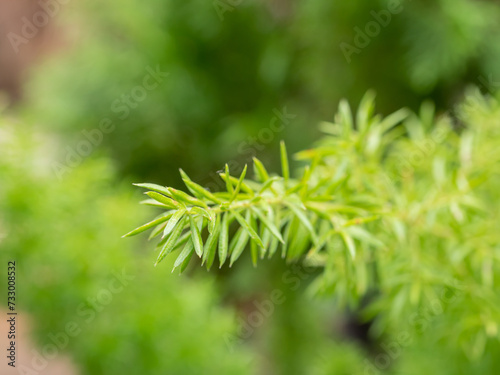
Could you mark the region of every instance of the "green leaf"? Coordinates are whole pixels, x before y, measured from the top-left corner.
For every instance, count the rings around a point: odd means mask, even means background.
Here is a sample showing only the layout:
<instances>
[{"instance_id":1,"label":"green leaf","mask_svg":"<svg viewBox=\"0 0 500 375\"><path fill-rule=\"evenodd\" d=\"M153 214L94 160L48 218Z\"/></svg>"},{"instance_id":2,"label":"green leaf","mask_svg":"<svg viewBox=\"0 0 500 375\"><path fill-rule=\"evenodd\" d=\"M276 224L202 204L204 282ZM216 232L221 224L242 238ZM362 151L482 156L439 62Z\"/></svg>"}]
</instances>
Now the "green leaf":
<instances>
[{"instance_id":1,"label":"green leaf","mask_svg":"<svg viewBox=\"0 0 500 375\"><path fill-rule=\"evenodd\" d=\"M313 226L307 217L306 213L307 212L294 204L287 202L286 203L286 204L292 211L295 215L301 222L306 228L309 232L312 240L315 245L318 243L317 235L316 234Z\"/></svg>"},{"instance_id":2,"label":"green leaf","mask_svg":"<svg viewBox=\"0 0 500 375\"><path fill-rule=\"evenodd\" d=\"M174 248L181 234L185 224L187 222L187 218L185 216L182 220L178 221L173 230L171 234L166 242L159 255L155 264L155 266L161 262L167 254L171 252Z\"/></svg>"},{"instance_id":3,"label":"green leaf","mask_svg":"<svg viewBox=\"0 0 500 375\"><path fill-rule=\"evenodd\" d=\"M164 230L162 238L166 237L173 229L179 220L183 217L186 212L186 211L187 210L184 208L177 210L171 217L169 221Z\"/></svg>"},{"instance_id":4,"label":"green leaf","mask_svg":"<svg viewBox=\"0 0 500 375\"><path fill-rule=\"evenodd\" d=\"M149 222L137 228L122 236L122 238L127 237L133 236L142 232L146 231L146 230L164 222L168 220L169 220L172 215L171 211L170 213L165 213L164 215Z\"/></svg>"},{"instance_id":5,"label":"green leaf","mask_svg":"<svg viewBox=\"0 0 500 375\"><path fill-rule=\"evenodd\" d=\"M187 243L191 238L191 234L190 231L187 232L181 235L177 242L175 246L172 250L173 251ZM161 241L163 241L163 245L159 247L161 248L165 243L167 239L168 241L168 237L166 237Z\"/></svg>"},{"instance_id":6,"label":"green leaf","mask_svg":"<svg viewBox=\"0 0 500 375\"><path fill-rule=\"evenodd\" d=\"M191 250L191 251L182 263L180 267L180 274L182 274L185 270L189 264L191 258L194 253L194 249Z\"/></svg>"},{"instance_id":7,"label":"green leaf","mask_svg":"<svg viewBox=\"0 0 500 375\"><path fill-rule=\"evenodd\" d=\"M305 166L303 175L300 182L286 191L287 195L290 195L299 191L301 191L300 196L304 198L307 192L307 185L309 180L310 174L310 168L309 166Z\"/></svg>"},{"instance_id":8,"label":"green leaf","mask_svg":"<svg viewBox=\"0 0 500 375\"><path fill-rule=\"evenodd\" d=\"M294 227L290 234L289 245L289 249L287 252L286 257L289 261L297 259L306 251L307 244L309 243L309 234L306 228L302 225L298 225L296 229Z\"/></svg>"},{"instance_id":9,"label":"green leaf","mask_svg":"<svg viewBox=\"0 0 500 375\"><path fill-rule=\"evenodd\" d=\"M267 250L269 247L272 238L275 238L267 228L266 229L264 225L261 225L261 231L260 236L262 239L265 248L261 248L261 252L260 255L261 259L263 259Z\"/></svg>"},{"instance_id":10,"label":"green leaf","mask_svg":"<svg viewBox=\"0 0 500 375\"><path fill-rule=\"evenodd\" d=\"M156 184L146 183L134 183L133 185L151 190L169 196L171 196L171 194L167 187L161 186Z\"/></svg>"},{"instance_id":11,"label":"green leaf","mask_svg":"<svg viewBox=\"0 0 500 375\"><path fill-rule=\"evenodd\" d=\"M273 236L271 240L271 243L268 250L268 258L270 258L274 255L277 250L279 243L280 243L277 237ZM281 233L281 229L282 227L286 222L285 220L281 220L281 211L277 209L276 215L274 219L274 221L279 232ZM284 242L283 240L283 246L284 244L285 240Z\"/></svg>"},{"instance_id":12,"label":"green leaf","mask_svg":"<svg viewBox=\"0 0 500 375\"><path fill-rule=\"evenodd\" d=\"M279 230L278 229L266 216L262 214L258 208L254 207L252 207L253 212L255 213L260 220L278 240L282 243L284 243L284 241Z\"/></svg>"},{"instance_id":13,"label":"green leaf","mask_svg":"<svg viewBox=\"0 0 500 375\"><path fill-rule=\"evenodd\" d=\"M146 199L139 202L141 204L146 205L163 208L166 209L173 208L169 206L168 206L153 199ZM175 206L174 208L176 208Z\"/></svg>"},{"instance_id":14,"label":"green leaf","mask_svg":"<svg viewBox=\"0 0 500 375\"><path fill-rule=\"evenodd\" d=\"M251 240L250 242L251 254L252 262L255 268L257 265L259 254L259 248L257 244L254 240Z\"/></svg>"},{"instance_id":15,"label":"green leaf","mask_svg":"<svg viewBox=\"0 0 500 375\"><path fill-rule=\"evenodd\" d=\"M382 133L384 133L403 121L410 116L411 112L406 108L402 108L386 117L382 120L379 126Z\"/></svg>"},{"instance_id":16,"label":"green leaf","mask_svg":"<svg viewBox=\"0 0 500 375\"><path fill-rule=\"evenodd\" d=\"M230 263L230 267L232 266L235 261L239 258L243 251L250 237L249 236L248 231L244 230L242 230L237 238L237 240L234 246L234 248L231 254Z\"/></svg>"},{"instance_id":17,"label":"green leaf","mask_svg":"<svg viewBox=\"0 0 500 375\"><path fill-rule=\"evenodd\" d=\"M209 207L208 209L207 209L196 206L192 206L194 207L190 207L189 212L193 214L197 214L201 216L205 217L209 220L212 220L213 217L212 212Z\"/></svg>"},{"instance_id":18,"label":"green leaf","mask_svg":"<svg viewBox=\"0 0 500 375\"><path fill-rule=\"evenodd\" d=\"M191 240L192 234L191 236L191 231L188 231L182 235L179 239L177 243L175 248L172 251L183 245L189 240ZM200 220L199 222L198 229L201 233L202 230L206 224L205 220ZM164 237L160 242L157 247L157 249L162 247L166 241L167 241L168 237Z\"/></svg>"},{"instance_id":19,"label":"green leaf","mask_svg":"<svg viewBox=\"0 0 500 375\"><path fill-rule=\"evenodd\" d=\"M194 246L192 241L188 241L184 247L182 251L177 258L174 264L174 266L172 272L179 266L183 263L186 258L192 254L194 250Z\"/></svg>"},{"instance_id":20,"label":"green leaf","mask_svg":"<svg viewBox=\"0 0 500 375\"><path fill-rule=\"evenodd\" d=\"M240 190L241 186L246 174L247 169L247 165L245 163L245 166L241 174L234 190L231 197L230 202L230 203L234 201Z\"/></svg>"},{"instance_id":21,"label":"green leaf","mask_svg":"<svg viewBox=\"0 0 500 375\"><path fill-rule=\"evenodd\" d=\"M216 229L217 219L216 215L213 210L208 210L210 219L208 226L209 233L214 233L215 229Z\"/></svg>"},{"instance_id":22,"label":"green leaf","mask_svg":"<svg viewBox=\"0 0 500 375\"><path fill-rule=\"evenodd\" d=\"M167 224L168 223L162 223L153 229L153 230L148 238L148 240L150 240L155 237L162 233L162 232Z\"/></svg>"},{"instance_id":23,"label":"green leaf","mask_svg":"<svg viewBox=\"0 0 500 375\"><path fill-rule=\"evenodd\" d=\"M215 227L212 233L210 233L205 244L203 258L202 263L206 262L206 266L209 271L213 263L215 256L217 243L219 235L220 227L220 215L218 215L215 222Z\"/></svg>"},{"instance_id":24,"label":"green leaf","mask_svg":"<svg viewBox=\"0 0 500 375\"><path fill-rule=\"evenodd\" d=\"M174 199L175 199L180 202L205 208L209 207L207 205L207 204L199 199L192 197L183 191L172 188L169 188L169 190Z\"/></svg>"},{"instance_id":25,"label":"green leaf","mask_svg":"<svg viewBox=\"0 0 500 375\"><path fill-rule=\"evenodd\" d=\"M345 231L341 231L339 232L346 246L350 253L352 258L354 259L356 255L356 247L354 243L354 241L351 236L349 236Z\"/></svg>"},{"instance_id":26,"label":"green leaf","mask_svg":"<svg viewBox=\"0 0 500 375\"><path fill-rule=\"evenodd\" d=\"M184 171L180 168L180 173L183 180L186 186L194 196L200 199L205 198L217 204L221 204L223 202L213 194L204 188L200 185L192 181Z\"/></svg>"},{"instance_id":27,"label":"green leaf","mask_svg":"<svg viewBox=\"0 0 500 375\"><path fill-rule=\"evenodd\" d=\"M265 182L269 179L269 175L266 169L262 163L261 161L254 157L253 159L254 165L254 172L260 182Z\"/></svg>"},{"instance_id":28,"label":"green leaf","mask_svg":"<svg viewBox=\"0 0 500 375\"><path fill-rule=\"evenodd\" d=\"M166 196L158 193L154 191L150 191L145 193L153 199L161 203L165 206L170 209L178 209L180 206L177 202Z\"/></svg>"},{"instance_id":29,"label":"green leaf","mask_svg":"<svg viewBox=\"0 0 500 375\"><path fill-rule=\"evenodd\" d=\"M268 252L268 258L270 259L275 254L279 244L279 240L275 237L272 237Z\"/></svg>"},{"instance_id":30,"label":"green leaf","mask_svg":"<svg viewBox=\"0 0 500 375\"><path fill-rule=\"evenodd\" d=\"M242 181L241 184L241 191L246 193L252 196L255 194L254 191L246 182ZM229 176L229 179L233 187L237 185L239 180L239 179L236 178L232 176ZM227 176L226 173L219 173L220 177L225 181ZM249 181L250 184L253 181Z\"/></svg>"},{"instance_id":31,"label":"green leaf","mask_svg":"<svg viewBox=\"0 0 500 375\"><path fill-rule=\"evenodd\" d=\"M235 234L233 236L231 240L230 239L228 254L232 254L240 236L241 236L243 232L247 232L241 227L239 227Z\"/></svg>"},{"instance_id":32,"label":"green leaf","mask_svg":"<svg viewBox=\"0 0 500 375\"><path fill-rule=\"evenodd\" d=\"M282 245L282 253L281 255L284 259L287 253L289 244L291 237L290 235L293 224L296 224L298 219L294 217L295 218L290 219L288 222L284 231L284 242Z\"/></svg>"},{"instance_id":33,"label":"green leaf","mask_svg":"<svg viewBox=\"0 0 500 375\"><path fill-rule=\"evenodd\" d=\"M352 132L354 125L352 113L351 109L348 103L345 99L342 99L339 104L339 111L340 121L343 126L342 128L345 136L347 136Z\"/></svg>"},{"instance_id":34,"label":"green leaf","mask_svg":"<svg viewBox=\"0 0 500 375\"><path fill-rule=\"evenodd\" d=\"M199 257L201 257L203 253L203 244L200 232L195 221L195 219L193 215L189 215L190 223L190 228L191 232L192 240L196 253Z\"/></svg>"},{"instance_id":35,"label":"green leaf","mask_svg":"<svg viewBox=\"0 0 500 375\"><path fill-rule=\"evenodd\" d=\"M352 219L345 222L342 226L344 227L348 227L354 225L359 225L373 221L378 220L380 217L380 215L372 215L374 216L365 217L361 217Z\"/></svg>"},{"instance_id":36,"label":"green leaf","mask_svg":"<svg viewBox=\"0 0 500 375\"><path fill-rule=\"evenodd\" d=\"M262 246L259 247L256 241L252 239L250 243L252 262L254 266L256 268L259 255L259 248L263 250L264 252L264 245L262 242ZM247 220L250 225L255 231L257 234L258 230L257 222L254 215L252 215L250 211L247 211Z\"/></svg>"},{"instance_id":37,"label":"green leaf","mask_svg":"<svg viewBox=\"0 0 500 375\"><path fill-rule=\"evenodd\" d=\"M257 233L254 228L252 228L248 221L243 218L240 214L235 211L234 213L233 211L233 215L243 228L247 231L250 236L260 247L264 247L262 241Z\"/></svg>"},{"instance_id":38,"label":"green leaf","mask_svg":"<svg viewBox=\"0 0 500 375\"><path fill-rule=\"evenodd\" d=\"M375 94L373 91L369 90L363 97L359 106L358 109L356 120L357 127L359 132L363 132L368 129L370 120L370 118L372 115L375 107L374 102L375 104Z\"/></svg>"},{"instance_id":39,"label":"green leaf","mask_svg":"<svg viewBox=\"0 0 500 375\"><path fill-rule=\"evenodd\" d=\"M219 240L218 249L219 258L220 264L220 269L224 263L227 257L228 251L228 235L229 223L228 216L229 218L229 213L225 213L224 215L223 213L222 223Z\"/></svg>"},{"instance_id":40,"label":"green leaf","mask_svg":"<svg viewBox=\"0 0 500 375\"><path fill-rule=\"evenodd\" d=\"M282 169L282 173L285 183L285 185L287 185L289 178L289 166L287 153L286 148L284 141L281 141L280 144L281 163Z\"/></svg>"},{"instance_id":41,"label":"green leaf","mask_svg":"<svg viewBox=\"0 0 500 375\"><path fill-rule=\"evenodd\" d=\"M232 196L234 191L230 177L228 164L225 164L225 173L223 176L224 181L225 179L226 184L226 188L228 193Z\"/></svg>"},{"instance_id":42,"label":"green leaf","mask_svg":"<svg viewBox=\"0 0 500 375\"><path fill-rule=\"evenodd\" d=\"M259 195L261 194L268 189L272 190L272 184L283 179L282 177L271 177L273 178L269 178L262 186L258 193Z\"/></svg>"}]
</instances>

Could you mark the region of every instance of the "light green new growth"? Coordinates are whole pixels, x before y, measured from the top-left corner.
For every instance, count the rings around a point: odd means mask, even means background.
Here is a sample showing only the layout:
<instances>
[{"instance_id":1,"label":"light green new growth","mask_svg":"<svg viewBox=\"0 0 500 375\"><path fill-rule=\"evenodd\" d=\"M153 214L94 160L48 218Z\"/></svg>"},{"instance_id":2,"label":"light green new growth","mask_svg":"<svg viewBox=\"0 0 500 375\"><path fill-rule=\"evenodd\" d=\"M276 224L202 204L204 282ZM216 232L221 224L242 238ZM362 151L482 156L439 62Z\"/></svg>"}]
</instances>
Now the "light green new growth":
<instances>
[{"instance_id":1,"label":"light green new growth","mask_svg":"<svg viewBox=\"0 0 500 375\"><path fill-rule=\"evenodd\" d=\"M332 245L336 237L342 238L353 263L356 257L355 239L362 233L370 239L370 234L360 228L353 232L353 227L375 220L384 210L383 205L376 203L369 206L352 201L350 197L354 193L346 182L350 172L329 168L330 158L325 153L325 147L305 151L299 154L299 158L311 160L294 179L290 177L289 164L285 144L281 142L281 154L282 176L271 175L260 161L254 157L253 169L256 179L246 179L247 165L238 177L230 175L228 164L220 175L226 185L226 191L212 193L192 181L184 171L180 170L181 176L191 195L174 189L153 184L135 184L149 190L146 194L153 199L142 202L162 207L167 210L165 214L125 235L134 235L157 225L150 238L163 234L158 245L159 253L155 266L169 253L177 249L182 249L177 256L174 269L188 261L193 252L210 268L217 252L220 268L229 259L229 267L239 258L247 245L251 245L252 257L255 264L258 258L271 257L281 245L282 255L292 262L305 255L317 263ZM339 118L339 127L351 126L350 110ZM402 116L387 124L387 118L385 127L395 126L402 120ZM229 236L232 232L237 232L230 240ZM367 113L363 122L370 120Z\"/></svg>"},{"instance_id":2,"label":"light green new growth","mask_svg":"<svg viewBox=\"0 0 500 375\"><path fill-rule=\"evenodd\" d=\"M498 337L500 317L500 295L493 293L499 282L495 276L500 270L500 235L498 230L500 199L499 163L500 159L498 115L498 104L473 94L457 112L460 120L467 124L466 129L455 129L447 115L435 120L433 105L424 104L419 115L403 109L384 118L374 114L374 96L369 92L362 101L355 117L345 100L341 102L334 122L325 122L320 125L326 136L312 148L295 154L301 165L291 174L285 144L281 143L282 176L270 173L258 159L253 160L254 179L247 178L246 167L240 175L233 176L227 165L220 177L226 182L226 192L210 192L194 182L181 169L181 174L190 194L170 188L149 184L137 184L151 191L147 203L163 207L167 212L126 235L133 235L156 226L151 237L160 237L157 264L168 254L177 251L174 267L185 269L194 252L209 269L217 257L220 268L227 262L231 266L248 247L255 265L259 258L271 257L278 251L289 261L303 261L305 265L324 268L312 285L313 290L334 295L339 303L354 305L371 291L377 295L365 310L366 318L381 313L379 331L390 321L394 322L426 301L440 298L444 289L459 292L464 301L457 306L449 305L448 309L470 322L454 338L473 356L480 356L488 337Z\"/></svg>"}]
</instances>

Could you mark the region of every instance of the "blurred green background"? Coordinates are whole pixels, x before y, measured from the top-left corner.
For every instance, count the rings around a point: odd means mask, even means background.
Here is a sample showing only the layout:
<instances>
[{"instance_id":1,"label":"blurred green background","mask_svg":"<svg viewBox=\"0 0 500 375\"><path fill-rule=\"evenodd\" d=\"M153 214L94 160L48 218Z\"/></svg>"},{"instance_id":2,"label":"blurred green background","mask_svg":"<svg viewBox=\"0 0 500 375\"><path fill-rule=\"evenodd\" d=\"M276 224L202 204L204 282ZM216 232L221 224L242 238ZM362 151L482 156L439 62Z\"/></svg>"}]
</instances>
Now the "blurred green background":
<instances>
[{"instance_id":1,"label":"blurred green background","mask_svg":"<svg viewBox=\"0 0 500 375\"><path fill-rule=\"evenodd\" d=\"M221 185L215 174L228 160L235 175L254 155L276 168L278 140L285 139L291 153L309 146L319 135L315 124L332 118L342 97L356 104L368 88L378 92L378 110L385 115L404 106L417 110L424 99L432 99L441 113L454 107L470 84L490 93L500 86L500 3L485 0L355 1L312 0L304 2L286 0L262 1L138 0L66 2L49 1L51 8L33 0L13 4L0 0L0 81L2 107L0 125L0 240L2 259L18 260L19 308L33 318L35 343L41 348L70 321L77 321L83 330L61 352L69 354L80 374L350 374L367 373L364 361L370 347L364 327L328 299L312 299L306 292L309 278L293 283L285 265L278 259L260 263L258 270L243 260L233 269L209 273L192 266L183 278L171 273L168 265L153 269L151 247L143 238L123 240L119 237L155 213L137 204L141 194L129 184L145 181L180 187L179 166L198 182L215 190ZM89 299L97 298L117 274L125 270L135 278L107 304L93 307ZM243 325L276 288L283 292L283 300L248 333ZM419 345L402 360L402 369L418 368L429 347ZM45 12L50 23L35 28L34 37L23 34L38 12ZM462 358L443 349L442 357L461 363ZM440 373L456 371L445 366Z\"/></svg>"}]
</instances>

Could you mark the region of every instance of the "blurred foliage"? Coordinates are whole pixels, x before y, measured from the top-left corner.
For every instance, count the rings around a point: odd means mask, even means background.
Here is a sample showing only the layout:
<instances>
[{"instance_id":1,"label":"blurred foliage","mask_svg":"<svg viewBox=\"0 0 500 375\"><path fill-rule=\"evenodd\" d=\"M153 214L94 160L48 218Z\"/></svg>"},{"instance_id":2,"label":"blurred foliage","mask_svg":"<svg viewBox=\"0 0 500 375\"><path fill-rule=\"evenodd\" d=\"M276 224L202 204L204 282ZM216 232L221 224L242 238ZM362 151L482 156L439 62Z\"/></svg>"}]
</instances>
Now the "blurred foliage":
<instances>
[{"instance_id":1,"label":"blurred foliage","mask_svg":"<svg viewBox=\"0 0 500 375\"><path fill-rule=\"evenodd\" d=\"M57 335L65 331L67 323L73 321L80 327L82 333L69 339L69 345L58 352L70 352L84 374L136 374L140 373L157 374L173 373L198 374L250 374L247 364L251 359L242 348L230 356L223 336L236 330L231 312L217 306L217 295L213 283L197 278L190 281L180 280L165 270L152 271L147 250L143 251L139 242L126 242L120 238L121 231L145 214L135 208L128 188L114 179L114 170L108 162L96 159L78 168L66 180L58 182L50 170L51 140L39 133L33 134L27 129L21 130L3 123L0 135L0 173L2 177L0 188L0 228L3 265L9 258L17 261L18 302L20 313L30 313L34 319L40 353L45 346L52 343L49 334ZM112 301L106 295L112 291Z\"/></svg>"},{"instance_id":2,"label":"blurred foliage","mask_svg":"<svg viewBox=\"0 0 500 375\"><path fill-rule=\"evenodd\" d=\"M277 160L264 153L284 137L292 150L305 147L316 137L315 128L310 126L311 119L329 119L334 115L333 104L344 98L357 102L369 87L384 94L379 103L380 112L387 114L407 105L416 110L424 97L434 98L439 108L447 108L461 96L464 87L471 81L490 91L500 78L497 61L500 54L498 46L500 5L490 1L455 0L423 1L314 1L236 2L220 9L211 2L196 0L151 1L147 4L134 0L126 0L119 3L90 1L66 5L61 27L67 37L61 52L42 68L36 70L27 88L29 112L38 122L65 131L70 146L82 138L80 130L96 128L102 119L111 117L117 129L103 139L121 171L154 181L166 180L170 185L179 186L180 180L170 172L181 166L198 179L209 180L209 171L216 171L228 159L247 160L257 153L269 161ZM168 76L140 102L127 105L130 111L121 110L123 97L142 85L148 67L166 72ZM274 118L273 110L285 107L296 116L281 132L260 138L259 132ZM341 47L344 42L356 48L357 29L364 33L373 22L379 23L379 32L368 40L367 45L346 59ZM251 146L241 143L249 137L260 139ZM387 13L400 3L397 13Z\"/></svg>"}]
</instances>

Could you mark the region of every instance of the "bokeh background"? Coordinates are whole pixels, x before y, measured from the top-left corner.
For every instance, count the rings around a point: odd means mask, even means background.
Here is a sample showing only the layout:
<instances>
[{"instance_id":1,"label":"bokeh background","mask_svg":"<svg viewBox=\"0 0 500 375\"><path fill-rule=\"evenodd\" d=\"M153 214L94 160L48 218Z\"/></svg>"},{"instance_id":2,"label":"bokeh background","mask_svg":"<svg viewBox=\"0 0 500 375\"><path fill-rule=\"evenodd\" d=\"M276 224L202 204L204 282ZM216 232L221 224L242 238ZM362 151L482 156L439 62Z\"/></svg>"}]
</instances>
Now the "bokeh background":
<instances>
[{"instance_id":1,"label":"bokeh background","mask_svg":"<svg viewBox=\"0 0 500 375\"><path fill-rule=\"evenodd\" d=\"M170 263L154 269L152 247L144 238L123 239L119 237L156 213L137 204L142 195L130 183L147 181L182 188L177 168L181 167L196 181L215 190L221 185L215 174L228 161L235 174L256 155L273 169L277 167L279 139L285 140L291 153L309 146L319 135L316 123L332 119L341 97L355 104L369 88L377 91L377 110L384 115L405 106L417 111L423 100L433 100L438 112L450 111L471 84L488 94L500 88L500 3L487 0L338 1L164 0L56 1L0 0L0 242L3 276L8 258L18 261L18 307L32 327L25 335L39 353L54 343L60 343L57 354L37 371L42 374L307 374L359 374L365 369L364 361L371 348L366 326L357 320L356 312L340 309L330 298L311 298L306 290L313 276L300 269L291 270L278 259L262 262L256 270L248 260L210 274L193 264L182 277L172 274ZM77 323L79 332L66 341L62 338L69 322ZM272 311L265 309L274 289L281 292L280 302L272 304ZM50 365L67 357L72 365L52 371ZM23 359L29 367L36 355L31 352ZM417 354L407 368L423 363Z\"/></svg>"}]
</instances>

